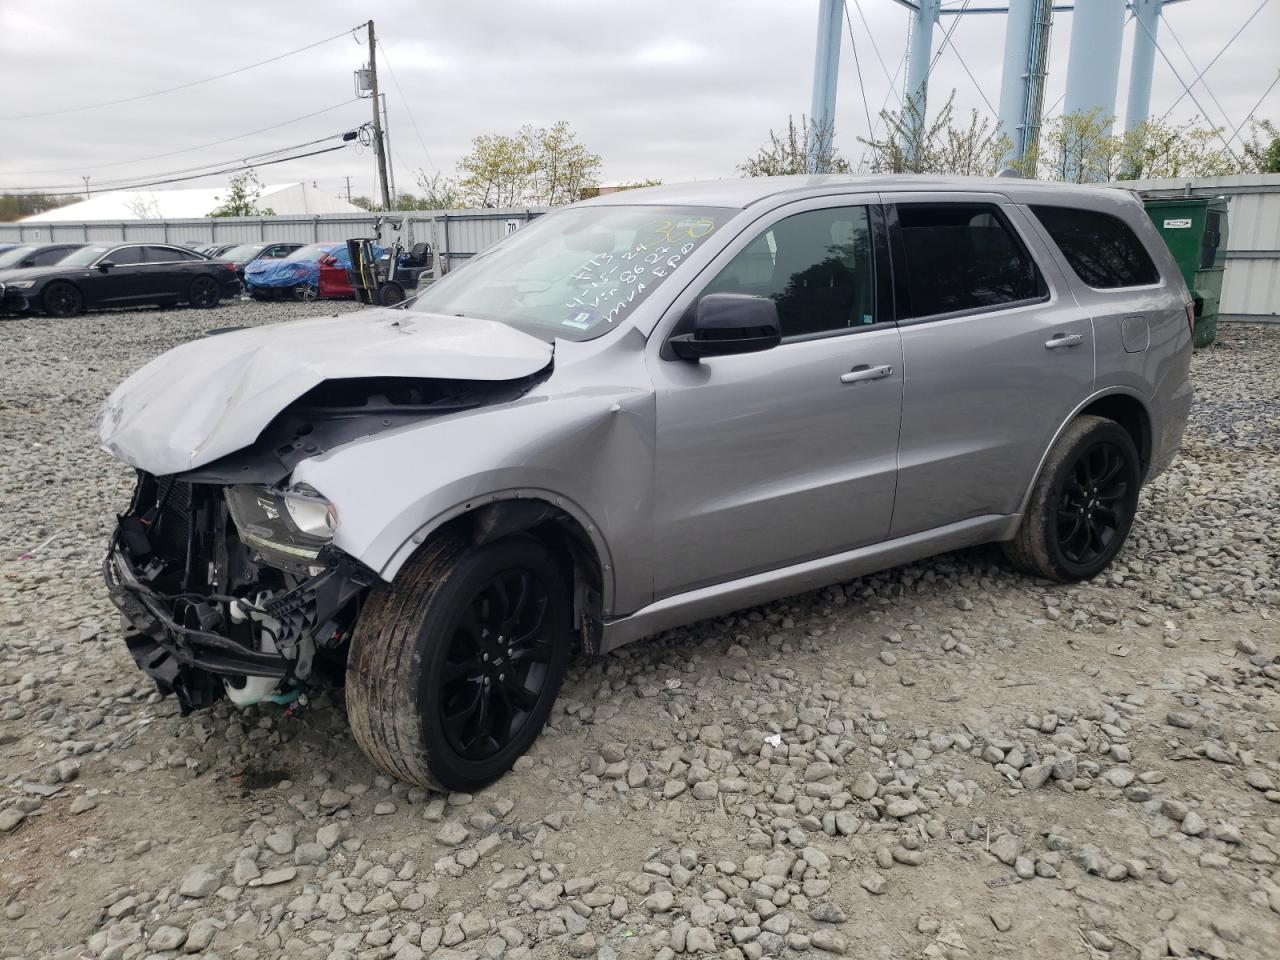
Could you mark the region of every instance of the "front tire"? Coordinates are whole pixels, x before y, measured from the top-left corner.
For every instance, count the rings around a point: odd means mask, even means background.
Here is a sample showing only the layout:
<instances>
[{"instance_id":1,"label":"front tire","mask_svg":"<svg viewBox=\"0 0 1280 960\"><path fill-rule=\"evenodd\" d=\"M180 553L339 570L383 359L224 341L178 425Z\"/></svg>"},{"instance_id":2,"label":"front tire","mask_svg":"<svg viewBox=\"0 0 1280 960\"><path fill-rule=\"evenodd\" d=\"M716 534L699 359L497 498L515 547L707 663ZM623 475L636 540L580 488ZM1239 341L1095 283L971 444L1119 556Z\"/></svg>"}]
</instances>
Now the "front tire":
<instances>
[{"instance_id":1,"label":"front tire","mask_svg":"<svg viewBox=\"0 0 1280 960\"><path fill-rule=\"evenodd\" d=\"M1015 538L1001 545L1011 564L1025 572L1061 582L1075 582L1091 579L1107 567L1123 545L1135 517L1141 478L1140 458L1129 432L1112 420L1086 415L1072 421L1049 453Z\"/></svg>"},{"instance_id":2,"label":"front tire","mask_svg":"<svg viewBox=\"0 0 1280 960\"><path fill-rule=\"evenodd\" d=\"M68 318L80 314L83 310L83 298L78 288L69 282L59 281L48 285L43 293L41 302L45 313L51 317L60 318Z\"/></svg>"},{"instance_id":3,"label":"front tire","mask_svg":"<svg viewBox=\"0 0 1280 960\"><path fill-rule=\"evenodd\" d=\"M445 534L423 548L391 584L375 588L364 605L352 640L346 675L348 717L356 740L379 768L400 779L438 789L473 791L502 776L537 738L550 712L568 666L572 633L570 593L554 556L539 540L517 536L476 547L463 537Z\"/></svg>"}]
</instances>

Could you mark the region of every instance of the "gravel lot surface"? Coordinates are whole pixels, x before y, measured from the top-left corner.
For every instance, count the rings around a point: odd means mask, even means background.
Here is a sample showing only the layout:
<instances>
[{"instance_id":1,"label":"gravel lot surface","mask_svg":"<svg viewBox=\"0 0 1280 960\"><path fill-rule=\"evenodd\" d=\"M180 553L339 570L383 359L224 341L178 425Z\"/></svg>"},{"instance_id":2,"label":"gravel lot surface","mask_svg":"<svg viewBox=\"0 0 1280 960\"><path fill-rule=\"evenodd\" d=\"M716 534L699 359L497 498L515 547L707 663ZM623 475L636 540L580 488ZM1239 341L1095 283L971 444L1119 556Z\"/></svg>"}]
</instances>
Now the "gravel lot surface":
<instances>
[{"instance_id":1,"label":"gravel lot surface","mask_svg":"<svg viewBox=\"0 0 1280 960\"><path fill-rule=\"evenodd\" d=\"M1145 493L1134 535L1105 579L1069 589L1009 573L992 547L951 554L656 637L573 668L547 732L513 773L479 795L435 796L379 776L350 739L339 691L323 691L300 716L273 707L237 712L225 704L184 718L131 663L100 581L99 562L115 511L126 504L131 472L95 449L93 414L112 386L150 357L209 328L333 311L332 305L233 303L211 312L155 310L0 323L0 910L0 957L434 958L651 957L1067 958L1197 956L1276 959L1280 950L1280 328L1224 328L1219 345L1194 358L1198 399L1183 454Z\"/></svg>"}]
</instances>

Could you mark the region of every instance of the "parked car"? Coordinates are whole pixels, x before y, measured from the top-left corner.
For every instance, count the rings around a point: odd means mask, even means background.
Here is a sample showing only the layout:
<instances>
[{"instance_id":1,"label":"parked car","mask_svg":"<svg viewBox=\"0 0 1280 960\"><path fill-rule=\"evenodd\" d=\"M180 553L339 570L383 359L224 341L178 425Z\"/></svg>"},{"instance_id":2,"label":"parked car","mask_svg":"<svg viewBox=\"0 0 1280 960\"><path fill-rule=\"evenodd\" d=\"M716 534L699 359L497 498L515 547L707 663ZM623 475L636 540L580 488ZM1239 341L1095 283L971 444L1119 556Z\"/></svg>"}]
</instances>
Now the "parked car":
<instances>
[{"instance_id":1,"label":"parked car","mask_svg":"<svg viewBox=\"0 0 1280 960\"><path fill-rule=\"evenodd\" d=\"M1010 180L830 177L718 180L611 194L549 213L422 291L408 309L379 309L245 330L188 343L154 360L110 395L99 420L102 447L139 471L137 487L112 540L105 574L136 662L190 710L225 694L239 704L297 695L317 655L346 657L346 705L356 739L380 768L406 781L467 791L501 776L539 735L576 646L596 655L657 631L961 547L997 540L1016 569L1067 584L1096 576L1117 556L1134 520L1140 486L1166 468L1178 448L1190 406L1191 300L1175 263L1133 194L1114 189Z\"/></svg>"},{"instance_id":2,"label":"parked car","mask_svg":"<svg viewBox=\"0 0 1280 960\"><path fill-rule=\"evenodd\" d=\"M301 247L282 260L260 261L249 264L244 271L246 289L250 296L260 300L281 299L314 300L320 298L351 297L353 293L347 273L351 263L346 243L318 243Z\"/></svg>"},{"instance_id":3,"label":"parked car","mask_svg":"<svg viewBox=\"0 0 1280 960\"><path fill-rule=\"evenodd\" d=\"M42 243L40 244L23 244L0 253L0 278L6 271L36 266L55 265L72 252L85 246L81 243Z\"/></svg>"},{"instance_id":4,"label":"parked car","mask_svg":"<svg viewBox=\"0 0 1280 960\"><path fill-rule=\"evenodd\" d=\"M249 264L261 261L266 262L285 259L304 245L297 242L278 242L276 243L259 243L243 244L232 247L220 253L217 258L234 264L239 278L243 282L245 278L245 270Z\"/></svg>"},{"instance_id":5,"label":"parked car","mask_svg":"<svg viewBox=\"0 0 1280 960\"><path fill-rule=\"evenodd\" d=\"M0 309L7 312L42 311L52 317L68 317L96 307L111 307L185 302L199 308L215 307L221 298L236 295L241 287L232 265L214 262L182 247L157 244L125 243L110 244L90 243L70 253L55 265L14 270L0 278Z\"/></svg>"}]
</instances>

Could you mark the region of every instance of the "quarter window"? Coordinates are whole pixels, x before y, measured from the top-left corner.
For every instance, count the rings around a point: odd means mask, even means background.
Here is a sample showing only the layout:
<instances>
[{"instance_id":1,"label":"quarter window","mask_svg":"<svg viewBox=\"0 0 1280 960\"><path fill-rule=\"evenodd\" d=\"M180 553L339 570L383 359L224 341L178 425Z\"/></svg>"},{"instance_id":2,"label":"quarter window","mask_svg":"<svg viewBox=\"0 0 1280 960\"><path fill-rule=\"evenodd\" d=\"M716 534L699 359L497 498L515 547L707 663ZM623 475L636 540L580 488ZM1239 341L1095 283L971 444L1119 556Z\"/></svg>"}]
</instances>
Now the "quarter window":
<instances>
[{"instance_id":1,"label":"quarter window","mask_svg":"<svg viewBox=\"0 0 1280 960\"><path fill-rule=\"evenodd\" d=\"M868 211L863 205L801 212L777 222L740 251L705 288L702 294L737 293L771 298L777 305L783 339L835 332L876 323L874 307L874 267Z\"/></svg>"},{"instance_id":2,"label":"quarter window","mask_svg":"<svg viewBox=\"0 0 1280 960\"><path fill-rule=\"evenodd\" d=\"M897 204L897 212L905 264L906 316L916 318L995 307L1037 299L1045 294L1044 282L1030 256L994 205L957 203L929 204Z\"/></svg>"},{"instance_id":3,"label":"quarter window","mask_svg":"<svg viewBox=\"0 0 1280 960\"><path fill-rule=\"evenodd\" d=\"M1072 269L1082 282L1093 288L1106 289L1153 284L1159 282L1158 271L1142 243L1129 227L1117 217L1093 211L1051 206L1032 206L1031 210L1057 245Z\"/></svg>"}]
</instances>

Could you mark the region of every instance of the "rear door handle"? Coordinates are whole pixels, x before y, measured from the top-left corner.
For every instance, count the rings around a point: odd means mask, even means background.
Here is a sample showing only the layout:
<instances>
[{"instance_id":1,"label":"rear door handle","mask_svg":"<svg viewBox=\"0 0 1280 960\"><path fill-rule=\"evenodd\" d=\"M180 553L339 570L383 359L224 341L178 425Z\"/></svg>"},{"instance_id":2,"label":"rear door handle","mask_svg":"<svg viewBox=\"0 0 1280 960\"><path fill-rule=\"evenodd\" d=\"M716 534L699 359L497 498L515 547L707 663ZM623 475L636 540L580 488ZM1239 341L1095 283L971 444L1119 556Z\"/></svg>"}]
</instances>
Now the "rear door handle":
<instances>
[{"instance_id":1,"label":"rear door handle","mask_svg":"<svg viewBox=\"0 0 1280 960\"><path fill-rule=\"evenodd\" d=\"M864 364L854 367L850 372L840 375L840 381L846 384L879 379L890 376L893 372L893 365L868 366Z\"/></svg>"},{"instance_id":2,"label":"rear door handle","mask_svg":"<svg viewBox=\"0 0 1280 960\"><path fill-rule=\"evenodd\" d=\"M1082 335L1076 334L1057 334L1045 342L1045 348L1049 349L1068 348L1080 345L1084 339Z\"/></svg>"}]
</instances>

